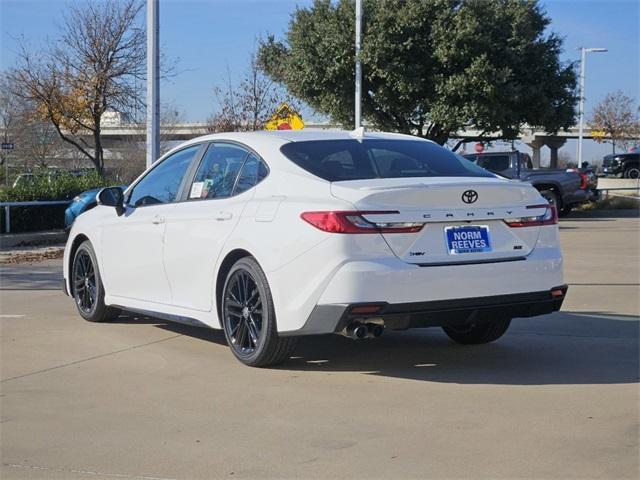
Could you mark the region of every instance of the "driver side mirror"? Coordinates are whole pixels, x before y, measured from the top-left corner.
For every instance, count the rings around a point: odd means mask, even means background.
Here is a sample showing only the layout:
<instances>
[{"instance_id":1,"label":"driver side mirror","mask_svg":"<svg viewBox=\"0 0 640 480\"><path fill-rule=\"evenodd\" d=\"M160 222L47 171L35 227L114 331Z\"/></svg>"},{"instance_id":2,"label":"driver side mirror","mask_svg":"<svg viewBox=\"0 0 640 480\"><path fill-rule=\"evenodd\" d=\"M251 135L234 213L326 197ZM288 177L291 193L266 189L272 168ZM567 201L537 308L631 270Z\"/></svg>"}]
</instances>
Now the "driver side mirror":
<instances>
[{"instance_id":1,"label":"driver side mirror","mask_svg":"<svg viewBox=\"0 0 640 480\"><path fill-rule=\"evenodd\" d=\"M97 201L98 205L108 206L115 207L116 211L119 216L124 212L124 208L123 204L124 200L124 193L121 187L108 187L100 190L97 196Z\"/></svg>"}]
</instances>

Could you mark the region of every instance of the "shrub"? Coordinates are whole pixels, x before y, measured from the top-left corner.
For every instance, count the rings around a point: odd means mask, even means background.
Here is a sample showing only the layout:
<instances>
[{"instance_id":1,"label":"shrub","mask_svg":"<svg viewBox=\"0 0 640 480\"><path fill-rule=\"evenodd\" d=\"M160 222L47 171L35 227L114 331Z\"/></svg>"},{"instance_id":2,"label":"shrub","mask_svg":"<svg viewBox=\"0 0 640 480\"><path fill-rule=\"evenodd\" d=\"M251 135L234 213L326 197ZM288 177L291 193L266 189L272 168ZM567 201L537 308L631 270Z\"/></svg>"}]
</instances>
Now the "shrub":
<instances>
[{"instance_id":1,"label":"shrub","mask_svg":"<svg viewBox=\"0 0 640 480\"><path fill-rule=\"evenodd\" d=\"M84 191L109 185L108 181L94 172L79 176L75 176L69 173L51 173L47 171L36 172L33 182L13 188L0 189L0 202L14 201L61 200L72 200L74 196ZM64 212L68 205L48 205L46 206L31 206L11 207L11 233L38 231L64 228ZM4 212L2 212L0 223L3 234L6 229L5 225Z\"/></svg>"}]
</instances>

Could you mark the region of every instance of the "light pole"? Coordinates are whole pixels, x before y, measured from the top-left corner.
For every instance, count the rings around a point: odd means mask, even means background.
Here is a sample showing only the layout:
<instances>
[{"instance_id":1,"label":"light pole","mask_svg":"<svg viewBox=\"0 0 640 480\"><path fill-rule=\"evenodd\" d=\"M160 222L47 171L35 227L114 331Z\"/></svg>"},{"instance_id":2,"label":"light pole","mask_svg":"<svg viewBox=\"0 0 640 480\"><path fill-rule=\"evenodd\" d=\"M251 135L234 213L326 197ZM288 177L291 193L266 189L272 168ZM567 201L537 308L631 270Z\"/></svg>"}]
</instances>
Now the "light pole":
<instances>
[{"instance_id":1,"label":"light pole","mask_svg":"<svg viewBox=\"0 0 640 480\"><path fill-rule=\"evenodd\" d=\"M361 125L361 100L362 78L362 72L360 55L361 49L362 11L362 0L356 0L356 22L355 29L356 33L355 44L355 56L356 54L355 63L355 129L358 129Z\"/></svg>"},{"instance_id":2,"label":"light pole","mask_svg":"<svg viewBox=\"0 0 640 480\"><path fill-rule=\"evenodd\" d=\"M148 168L158 159L159 153L160 114L159 110L159 0L147 0L147 107L146 166Z\"/></svg>"},{"instance_id":3,"label":"light pole","mask_svg":"<svg viewBox=\"0 0 640 480\"><path fill-rule=\"evenodd\" d=\"M591 48L579 47L581 51L580 71L579 80L579 134L577 150L577 167L582 168L582 158L583 154L582 149L584 114L584 90L585 70L586 52L607 52L607 48Z\"/></svg>"}]
</instances>

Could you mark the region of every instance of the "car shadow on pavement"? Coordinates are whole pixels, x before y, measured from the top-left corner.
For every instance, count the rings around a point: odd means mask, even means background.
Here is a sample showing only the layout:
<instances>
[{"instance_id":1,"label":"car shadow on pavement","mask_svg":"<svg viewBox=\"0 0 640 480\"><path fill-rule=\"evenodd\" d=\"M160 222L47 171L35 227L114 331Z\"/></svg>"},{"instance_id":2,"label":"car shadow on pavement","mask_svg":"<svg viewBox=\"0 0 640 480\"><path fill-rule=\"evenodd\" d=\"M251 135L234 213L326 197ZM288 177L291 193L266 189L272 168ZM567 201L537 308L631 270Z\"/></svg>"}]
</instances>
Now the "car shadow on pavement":
<instances>
[{"instance_id":1,"label":"car shadow on pavement","mask_svg":"<svg viewBox=\"0 0 640 480\"><path fill-rule=\"evenodd\" d=\"M444 383L522 385L635 383L639 378L639 317L598 312L563 312L535 318L514 320L510 329L502 339L488 345L466 346L455 344L438 328L409 330L404 332L386 332L380 339L356 341L337 335L326 335L301 338L294 355L276 369L288 371L327 372L360 372L364 374ZM227 346L222 331L160 322L159 328Z\"/></svg>"}]
</instances>

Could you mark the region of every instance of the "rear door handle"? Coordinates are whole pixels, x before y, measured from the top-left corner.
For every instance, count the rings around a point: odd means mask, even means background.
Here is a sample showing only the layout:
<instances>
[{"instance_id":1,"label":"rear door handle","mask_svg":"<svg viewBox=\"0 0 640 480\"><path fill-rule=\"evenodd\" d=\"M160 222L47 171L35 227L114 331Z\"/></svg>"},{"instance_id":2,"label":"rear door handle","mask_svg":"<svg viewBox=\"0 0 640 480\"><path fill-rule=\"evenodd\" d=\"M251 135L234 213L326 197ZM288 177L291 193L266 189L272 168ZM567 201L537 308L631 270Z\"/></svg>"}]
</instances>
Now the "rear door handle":
<instances>
[{"instance_id":1,"label":"rear door handle","mask_svg":"<svg viewBox=\"0 0 640 480\"><path fill-rule=\"evenodd\" d=\"M165 218L161 216L157 215L153 217L152 222L154 224L161 224L165 223Z\"/></svg>"},{"instance_id":2,"label":"rear door handle","mask_svg":"<svg viewBox=\"0 0 640 480\"><path fill-rule=\"evenodd\" d=\"M221 211L214 215L214 219L220 221L229 220L231 219L233 215L229 212L225 212Z\"/></svg>"}]
</instances>

